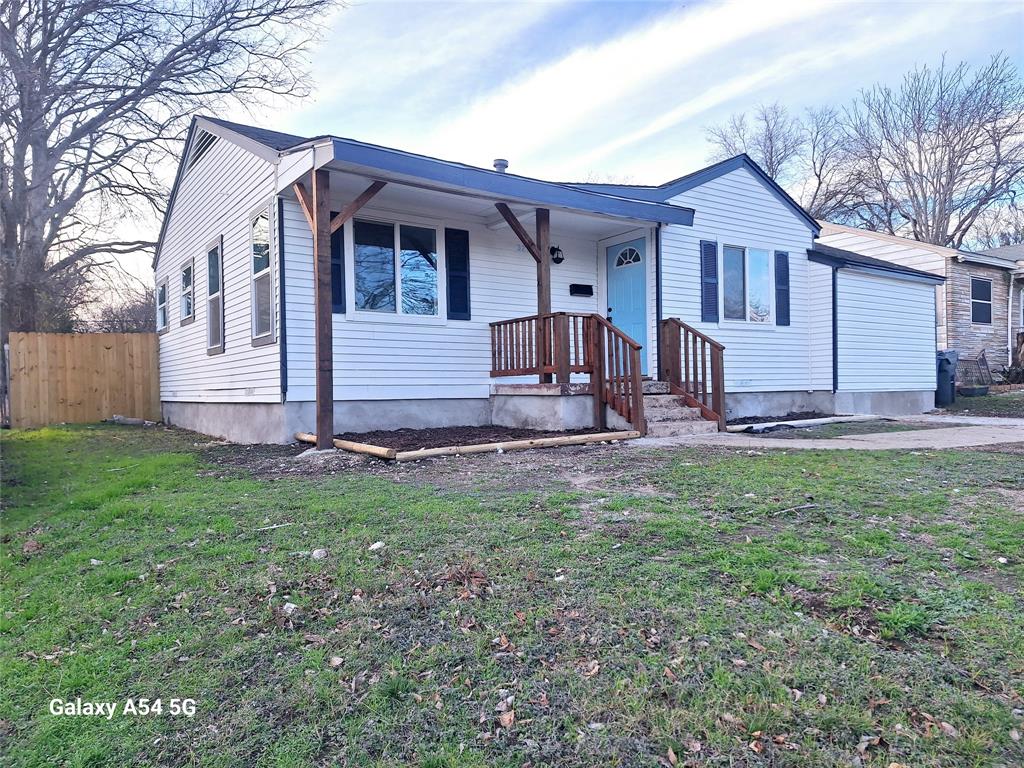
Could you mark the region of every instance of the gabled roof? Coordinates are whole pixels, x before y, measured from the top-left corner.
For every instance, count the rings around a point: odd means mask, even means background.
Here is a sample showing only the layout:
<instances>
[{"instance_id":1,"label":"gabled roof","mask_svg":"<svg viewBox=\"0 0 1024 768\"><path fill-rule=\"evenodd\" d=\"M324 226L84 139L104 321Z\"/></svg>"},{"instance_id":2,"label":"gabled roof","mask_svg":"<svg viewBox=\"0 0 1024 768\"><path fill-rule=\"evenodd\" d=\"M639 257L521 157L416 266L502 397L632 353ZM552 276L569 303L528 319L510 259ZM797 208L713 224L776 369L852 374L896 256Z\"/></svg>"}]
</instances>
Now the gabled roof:
<instances>
[{"instance_id":1,"label":"gabled roof","mask_svg":"<svg viewBox=\"0 0 1024 768\"><path fill-rule=\"evenodd\" d=\"M573 185L581 188L604 193L617 194L654 201L664 201L695 188L740 168L745 168L758 178L771 193L805 222L816 235L820 230L820 224L812 217L776 182L752 159L745 152L689 174L657 186L577 183Z\"/></svg>"},{"instance_id":2,"label":"gabled roof","mask_svg":"<svg viewBox=\"0 0 1024 768\"><path fill-rule=\"evenodd\" d=\"M944 277L937 275L857 253L833 247L816 241L813 248L807 250L809 260L815 262L838 268L857 267L896 275L939 284L945 281Z\"/></svg>"},{"instance_id":3,"label":"gabled roof","mask_svg":"<svg viewBox=\"0 0 1024 768\"><path fill-rule=\"evenodd\" d=\"M1013 262L1024 260L1024 243L1020 244L1016 244L998 247L981 251L981 253L989 256L1006 259Z\"/></svg>"},{"instance_id":4,"label":"gabled roof","mask_svg":"<svg viewBox=\"0 0 1024 768\"><path fill-rule=\"evenodd\" d=\"M331 145L332 157L324 167L367 175L380 180L423 187L450 193L495 198L508 202L519 202L655 223L692 225L694 213L692 208L631 196L585 189L576 186L500 172L331 135L323 135L309 138L198 115L192 121L164 218L153 262L155 268L178 187L187 170L185 160L197 135L207 131L226 138L272 163L277 163L282 156L311 146Z\"/></svg>"}]
</instances>

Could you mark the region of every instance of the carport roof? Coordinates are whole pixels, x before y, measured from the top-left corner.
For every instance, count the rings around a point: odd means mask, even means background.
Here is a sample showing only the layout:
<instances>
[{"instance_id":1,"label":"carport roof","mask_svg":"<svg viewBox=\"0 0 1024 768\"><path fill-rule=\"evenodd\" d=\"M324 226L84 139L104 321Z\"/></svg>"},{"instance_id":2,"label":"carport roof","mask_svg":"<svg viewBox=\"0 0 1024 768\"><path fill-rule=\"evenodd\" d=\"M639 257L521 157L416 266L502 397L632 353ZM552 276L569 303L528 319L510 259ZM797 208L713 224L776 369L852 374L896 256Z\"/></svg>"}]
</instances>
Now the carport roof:
<instances>
[{"instance_id":1,"label":"carport roof","mask_svg":"<svg viewBox=\"0 0 1024 768\"><path fill-rule=\"evenodd\" d=\"M855 267L882 272L891 273L895 276L901 276L940 284L946 280L943 276L915 269L879 259L816 242L813 248L807 250L809 260L836 268Z\"/></svg>"}]
</instances>

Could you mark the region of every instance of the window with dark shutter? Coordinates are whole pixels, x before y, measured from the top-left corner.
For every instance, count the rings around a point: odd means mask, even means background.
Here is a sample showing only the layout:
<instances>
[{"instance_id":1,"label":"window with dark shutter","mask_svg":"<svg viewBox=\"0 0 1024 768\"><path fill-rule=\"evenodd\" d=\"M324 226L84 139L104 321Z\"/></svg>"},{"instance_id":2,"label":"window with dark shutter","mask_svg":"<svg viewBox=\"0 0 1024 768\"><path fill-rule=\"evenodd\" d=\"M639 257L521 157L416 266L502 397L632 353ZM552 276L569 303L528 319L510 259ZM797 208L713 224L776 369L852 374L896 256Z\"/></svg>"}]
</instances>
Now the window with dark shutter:
<instances>
[{"instance_id":1,"label":"window with dark shutter","mask_svg":"<svg viewBox=\"0 0 1024 768\"><path fill-rule=\"evenodd\" d=\"M789 254L785 252L775 251L775 284L776 326L790 326L790 289L789 266Z\"/></svg>"},{"instance_id":2,"label":"window with dark shutter","mask_svg":"<svg viewBox=\"0 0 1024 768\"><path fill-rule=\"evenodd\" d=\"M331 234L331 279L332 313L345 313L345 275L344 252L344 227L341 227ZM331 218L338 216L337 212L331 212Z\"/></svg>"},{"instance_id":3,"label":"window with dark shutter","mask_svg":"<svg viewBox=\"0 0 1024 768\"><path fill-rule=\"evenodd\" d=\"M449 319L460 320L471 320L470 288L469 232L465 230L445 228L445 248L448 304L447 315Z\"/></svg>"},{"instance_id":4,"label":"window with dark shutter","mask_svg":"<svg viewBox=\"0 0 1024 768\"><path fill-rule=\"evenodd\" d=\"M701 321L718 323L719 319L718 307L719 303L718 292L718 266L717 243L713 241L702 241L700 243L701 277Z\"/></svg>"}]
</instances>

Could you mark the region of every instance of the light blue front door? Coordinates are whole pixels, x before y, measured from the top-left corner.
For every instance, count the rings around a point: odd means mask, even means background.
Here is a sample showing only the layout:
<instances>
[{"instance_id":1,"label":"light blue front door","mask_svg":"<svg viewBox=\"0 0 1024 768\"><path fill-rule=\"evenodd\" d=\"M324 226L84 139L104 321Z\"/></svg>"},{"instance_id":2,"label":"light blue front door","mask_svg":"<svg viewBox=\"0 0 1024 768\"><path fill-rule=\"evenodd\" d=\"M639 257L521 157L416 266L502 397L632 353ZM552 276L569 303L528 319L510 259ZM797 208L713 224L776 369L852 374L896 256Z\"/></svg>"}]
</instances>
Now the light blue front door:
<instances>
[{"instance_id":1,"label":"light blue front door","mask_svg":"<svg viewBox=\"0 0 1024 768\"><path fill-rule=\"evenodd\" d=\"M646 244L644 238L640 238L606 247L608 296L608 311L607 316L612 323L644 347L641 352L642 373L647 374L646 280Z\"/></svg>"}]
</instances>

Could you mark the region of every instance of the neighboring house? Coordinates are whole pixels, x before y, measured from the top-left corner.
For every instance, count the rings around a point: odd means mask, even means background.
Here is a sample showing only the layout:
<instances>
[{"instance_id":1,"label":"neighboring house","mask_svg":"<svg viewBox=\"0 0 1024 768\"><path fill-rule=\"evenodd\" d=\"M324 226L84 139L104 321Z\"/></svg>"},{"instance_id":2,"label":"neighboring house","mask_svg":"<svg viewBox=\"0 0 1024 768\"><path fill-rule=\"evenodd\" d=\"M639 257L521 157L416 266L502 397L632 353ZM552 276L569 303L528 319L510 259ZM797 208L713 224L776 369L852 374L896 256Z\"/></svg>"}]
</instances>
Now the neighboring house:
<instances>
[{"instance_id":1,"label":"neighboring house","mask_svg":"<svg viewBox=\"0 0 1024 768\"><path fill-rule=\"evenodd\" d=\"M1015 337L1022 325L1020 267L1014 260L1022 257L1004 249L976 253L919 242L891 235L822 222L820 242L900 265L908 266L947 278L945 284L937 289L936 306L936 343L938 349L956 350L963 358L976 358L983 350L992 369L1004 366L1012 359Z\"/></svg>"},{"instance_id":2,"label":"neighboring house","mask_svg":"<svg viewBox=\"0 0 1024 768\"><path fill-rule=\"evenodd\" d=\"M1016 366L1024 365L1024 244L1016 244L987 250L980 252L988 256L998 258L1013 264L1012 273L1013 280L1008 315L1010 319L1011 332L1011 359Z\"/></svg>"},{"instance_id":3,"label":"neighboring house","mask_svg":"<svg viewBox=\"0 0 1024 768\"><path fill-rule=\"evenodd\" d=\"M323 432L492 423L538 427L629 426L658 435L692 431L694 413L711 429L729 416L786 414L789 410L915 412L931 408L934 388L934 275L814 246L819 226L745 155L656 187L560 184L505 173L503 161L487 170L331 136L310 139L208 118L195 118L176 178L155 257L163 414L170 423L239 441L286 442L298 431Z\"/></svg>"}]
</instances>

